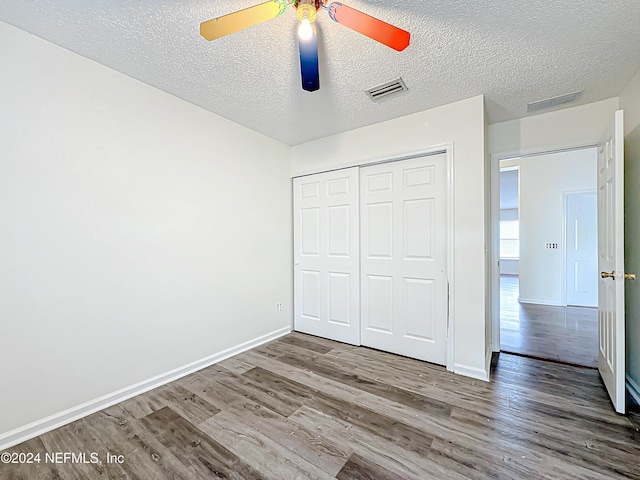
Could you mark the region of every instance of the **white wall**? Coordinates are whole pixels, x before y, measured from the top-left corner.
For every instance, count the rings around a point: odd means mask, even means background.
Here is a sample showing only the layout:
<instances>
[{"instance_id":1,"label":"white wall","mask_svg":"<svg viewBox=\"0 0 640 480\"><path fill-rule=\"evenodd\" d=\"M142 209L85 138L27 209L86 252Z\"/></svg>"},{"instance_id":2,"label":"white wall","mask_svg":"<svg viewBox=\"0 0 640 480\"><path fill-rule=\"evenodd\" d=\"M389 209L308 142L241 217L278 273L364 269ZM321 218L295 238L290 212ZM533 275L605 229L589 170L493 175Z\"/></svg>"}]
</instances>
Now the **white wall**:
<instances>
[{"instance_id":1,"label":"white wall","mask_svg":"<svg viewBox=\"0 0 640 480\"><path fill-rule=\"evenodd\" d=\"M640 70L625 88L620 96L620 106L624 111L625 137L625 271L640 274L640 207L640 145ZM636 402L640 402L640 281L625 281L626 315L626 350L627 378L632 384L631 389L634 393Z\"/></svg>"},{"instance_id":2,"label":"white wall","mask_svg":"<svg viewBox=\"0 0 640 480\"><path fill-rule=\"evenodd\" d=\"M507 209L500 209L500 219L501 221L505 221L518 220L519 218L519 212L518 208L509 208Z\"/></svg>"},{"instance_id":3,"label":"white wall","mask_svg":"<svg viewBox=\"0 0 640 480\"><path fill-rule=\"evenodd\" d=\"M552 305L564 305L563 287L564 279L561 274L564 265L563 242L564 214L564 192L597 190L597 154L595 148L585 149L533 156L502 162L503 166L519 166L520 178L520 188L519 223L520 227L519 294L519 301ZM546 243L558 243L558 249L546 249Z\"/></svg>"},{"instance_id":4,"label":"white wall","mask_svg":"<svg viewBox=\"0 0 640 480\"><path fill-rule=\"evenodd\" d=\"M613 117L613 113L618 109L618 97L598 102L532 116L521 119L498 123L489 126L489 144L491 154L501 156L547 152L562 149L594 145L600 140Z\"/></svg>"},{"instance_id":5,"label":"white wall","mask_svg":"<svg viewBox=\"0 0 640 480\"><path fill-rule=\"evenodd\" d=\"M453 145L455 188L455 265L453 291L456 298L453 315L455 325L455 372L483 376L487 374L485 364L485 236L485 148L484 107L483 98L479 96L452 104L328 137L292 147L292 175L295 176L400 157L408 154L426 150L435 146L449 144Z\"/></svg>"},{"instance_id":6,"label":"white wall","mask_svg":"<svg viewBox=\"0 0 640 480\"><path fill-rule=\"evenodd\" d=\"M2 368L0 403L0 435L59 412L291 325L291 191L289 147L0 22L0 289L0 364ZM277 302L284 303L284 312L276 313Z\"/></svg>"},{"instance_id":7,"label":"white wall","mask_svg":"<svg viewBox=\"0 0 640 480\"><path fill-rule=\"evenodd\" d=\"M500 275L511 275L515 276L519 275L519 259L509 259L501 258L500 261Z\"/></svg>"},{"instance_id":8,"label":"white wall","mask_svg":"<svg viewBox=\"0 0 640 480\"><path fill-rule=\"evenodd\" d=\"M517 219L518 197L518 169L508 170L500 171L500 211L516 210L516 214L515 219Z\"/></svg>"},{"instance_id":9,"label":"white wall","mask_svg":"<svg viewBox=\"0 0 640 480\"><path fill-rule=\"evenodd\" d=\"M620 108L624 109L624 124L625 136L635 131L640 124L640 69L632 78L619 97L619 102Z\"/></svg>"}]
</instances>

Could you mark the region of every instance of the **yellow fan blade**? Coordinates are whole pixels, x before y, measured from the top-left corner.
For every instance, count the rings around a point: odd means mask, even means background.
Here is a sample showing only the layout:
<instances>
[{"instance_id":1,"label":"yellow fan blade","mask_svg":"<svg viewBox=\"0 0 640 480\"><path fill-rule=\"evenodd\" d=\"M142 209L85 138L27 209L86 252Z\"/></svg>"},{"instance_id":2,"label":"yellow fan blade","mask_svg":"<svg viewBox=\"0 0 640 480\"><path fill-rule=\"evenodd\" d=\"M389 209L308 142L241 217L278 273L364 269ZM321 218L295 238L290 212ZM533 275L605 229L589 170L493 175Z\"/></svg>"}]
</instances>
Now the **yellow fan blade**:
<instances>
[{"instance_id":1,"label":"yellow fan blade","mask_svg":"<svg viewBox=\"0 0 640 480\"><path fill-rule=\"evenodd\" d=\"M204 22L200 23L200 34L207 40L211 41L261 23L276 17L283 10L283 5L275 1L271 0L270 1Z\"/></svg>"}]
</instances>

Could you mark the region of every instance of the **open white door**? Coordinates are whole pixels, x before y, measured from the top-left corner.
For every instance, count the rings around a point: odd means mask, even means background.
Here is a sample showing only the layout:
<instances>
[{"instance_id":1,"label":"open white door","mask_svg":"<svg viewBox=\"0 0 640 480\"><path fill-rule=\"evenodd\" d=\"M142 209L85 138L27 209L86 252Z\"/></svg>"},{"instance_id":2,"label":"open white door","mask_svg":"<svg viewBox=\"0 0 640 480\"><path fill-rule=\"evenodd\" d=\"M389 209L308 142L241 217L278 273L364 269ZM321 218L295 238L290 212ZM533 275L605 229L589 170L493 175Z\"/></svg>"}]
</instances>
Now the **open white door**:
<instances>
[{"instance_id":1,"label":"open white door","mask_svg":"<svg viewBox=\"0 0 640 480\"><path fill-rule=\"evenodd\" d=\"M598 290L599 371L616 411L625 414L625 355L624 242L623 189L624 174L623 169L624 151L623 110L615 111L614 121L598 146L598 267L600 272Z\"/></svg>"}]
</instances>

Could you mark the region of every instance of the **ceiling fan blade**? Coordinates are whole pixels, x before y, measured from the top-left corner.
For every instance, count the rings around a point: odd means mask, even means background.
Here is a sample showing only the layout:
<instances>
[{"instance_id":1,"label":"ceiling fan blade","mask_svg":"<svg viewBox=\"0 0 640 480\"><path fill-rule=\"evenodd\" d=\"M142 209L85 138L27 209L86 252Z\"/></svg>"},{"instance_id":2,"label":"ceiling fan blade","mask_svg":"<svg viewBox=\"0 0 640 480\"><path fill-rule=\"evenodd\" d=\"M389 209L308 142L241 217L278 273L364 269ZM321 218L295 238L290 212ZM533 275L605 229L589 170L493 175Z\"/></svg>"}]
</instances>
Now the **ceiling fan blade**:
<instances>
[{"instance_id":1,"label":"ceiling fan blade","mask_svg":"<svg viewBox=\"0 0 640 480\"><path fill-rule=\"evenodd\" d=\"M398 51L404 50L410 43L410 33L397 27L352 8L337 2L334 2L327 7L330 17L335 21L355 31Z\"/></svg>"},{"instance_id":2,"label":"ceiling fan blade","mask_svg":"<svg viewBox=\"0 0 640 480\"><path fill-rule=\"evenodd\" d=\"M261 23L276 17L282 12L284 7L282 3L271 0L270 1L229 14L200 23L200 34L207 40L211 41Z\"/></svg>"},{"instance_id":3,"label":"ceiling fan blade","mask_svg":"<svg viewBox=\"0 0 640 480\"><path fill-rule=\"evenodd\" d=\"M309 40L299 40L300 61L302 81L302 88L307 91L312 92L319 89L319 72L318 49L317 37L315 31Z\"/></svg>"}]
</instances>

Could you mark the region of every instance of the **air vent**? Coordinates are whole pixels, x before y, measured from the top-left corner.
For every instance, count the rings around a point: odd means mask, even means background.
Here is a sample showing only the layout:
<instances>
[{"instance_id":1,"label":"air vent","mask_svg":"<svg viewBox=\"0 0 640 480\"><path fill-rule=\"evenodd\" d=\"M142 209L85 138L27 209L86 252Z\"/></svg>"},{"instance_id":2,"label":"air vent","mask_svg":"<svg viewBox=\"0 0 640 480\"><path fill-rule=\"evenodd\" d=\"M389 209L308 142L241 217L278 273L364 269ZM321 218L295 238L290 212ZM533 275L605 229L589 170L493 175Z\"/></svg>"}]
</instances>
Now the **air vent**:
<instances>
[{"instance_id":1,"label":"air vent","mask_svg":"<svg viewBox=\"0 0 640 480\"><path fill-rule=\"evenodd\" d=\"M582 91L576 92L540 101L529 103L527 106L527 111L531 112L568 103L575 101L582 92Z\"/></svg>"},{"instance_id":2,"label":"air vent","mask_svg":"<svg viewBox=\"0 0 640 480\"><path fill-rule=\"evenodd\" d=\"M379 101L384 98L388 98L399 94L408 90L402 79L398 77L398 79L375 87L365 91L366 94L374 101Z\"/></svg>"}]
</instances>

